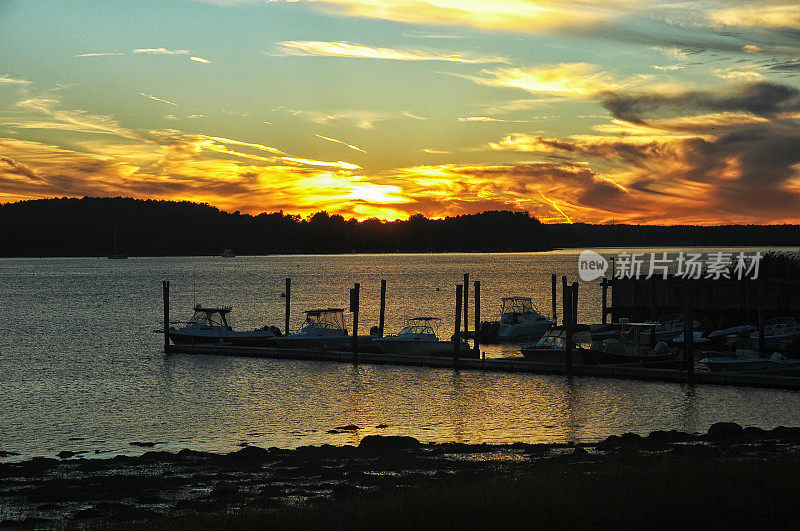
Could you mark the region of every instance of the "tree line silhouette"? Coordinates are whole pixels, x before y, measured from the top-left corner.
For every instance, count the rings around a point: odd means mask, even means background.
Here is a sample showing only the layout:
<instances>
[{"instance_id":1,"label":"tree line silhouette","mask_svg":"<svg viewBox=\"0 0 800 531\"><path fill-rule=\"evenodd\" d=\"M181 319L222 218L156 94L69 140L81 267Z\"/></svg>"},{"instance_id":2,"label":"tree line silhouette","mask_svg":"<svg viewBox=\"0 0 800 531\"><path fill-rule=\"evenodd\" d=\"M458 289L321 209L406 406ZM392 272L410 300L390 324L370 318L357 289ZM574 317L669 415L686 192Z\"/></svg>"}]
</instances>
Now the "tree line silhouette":
<instances>
[{"instance_id":1,"label":"tree line silhouette","mask_svg":"<svg viewBox=\"0 0 800 531\"><path fill-rule=\"evenodd\" d=\"M93 198L86 197L33 200L0 205L0 256L102 256L112 253L116 230L118 252L136 256L188 255L215 255L228 248L239 254L394 252L542 251L558 247L611 247L685 245L800 246L800 231L796 225L674 226L595 225L579 223L568 225L545 225L527 212L493 211L431 220L417 213L404 221L365 220L360 222L322 211L306 218L281 212L253 215L225 212L207 204L184 201L138 200L130 198Z\"/></svg>"}]
</instances>

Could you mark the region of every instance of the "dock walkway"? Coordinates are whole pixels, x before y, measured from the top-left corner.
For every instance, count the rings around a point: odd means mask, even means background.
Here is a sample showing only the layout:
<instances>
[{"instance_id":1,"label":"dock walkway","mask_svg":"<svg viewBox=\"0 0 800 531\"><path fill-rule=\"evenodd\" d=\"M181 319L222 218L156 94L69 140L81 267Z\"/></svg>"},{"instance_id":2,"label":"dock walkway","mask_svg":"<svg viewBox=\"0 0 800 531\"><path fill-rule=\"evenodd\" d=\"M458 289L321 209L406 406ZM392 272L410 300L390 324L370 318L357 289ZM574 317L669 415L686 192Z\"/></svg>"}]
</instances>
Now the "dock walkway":
<instances>
[{"instance_id":1,"label":"dock walkway","mask_svg":"<svg viewBox=\"0 0 800 531\"><path fill-rule=\"evenodd\" d=\"M474 359L459 358L457 364L453 357L390 354L359 352L358 363L444 368L499 372L524 372L528 373L566 375L566 369L562 364L546 363L510 358ZM283 359L306 360L348 363L353 363L353 352L311 349L287 349L264 347L248 347L224 345L172 345L170 351L176 353L204 354ZM572 376L583 376L671 382L688 382L689 373L677 369L645 367L627 364L623 365L572 365ZM694 372L694 383L788 389L800 389L800 377L783 375L768 375L737 372Z\"/></svg>"}]
</instances>

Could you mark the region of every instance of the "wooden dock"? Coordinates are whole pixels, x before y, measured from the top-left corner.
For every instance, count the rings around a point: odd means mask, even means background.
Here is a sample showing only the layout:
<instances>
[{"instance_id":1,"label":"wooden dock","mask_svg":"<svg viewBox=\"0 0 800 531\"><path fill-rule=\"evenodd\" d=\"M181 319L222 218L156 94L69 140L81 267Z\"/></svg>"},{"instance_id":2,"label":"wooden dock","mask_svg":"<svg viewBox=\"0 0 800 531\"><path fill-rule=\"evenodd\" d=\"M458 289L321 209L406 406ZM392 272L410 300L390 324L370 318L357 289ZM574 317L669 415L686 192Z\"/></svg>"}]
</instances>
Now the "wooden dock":
<instances>
[{"instance_id":1,"label":"wooden dock","mask_svg":"<svg viewBox=\"0 0 800 531\"><path fill-rule=\"evenodd\" d=\"M245 347L225 345L172 345L170 351L176 353L219 355L348 363L381 364L498 372L518 372L544 374L566 375L568 369L562 364L534 362L519 358L471 359L461 358L457 360L450 356L436 356L404 355L360 352L355 363L352 352L309 349L288 349L261 347ZM570 367L572 376L597 377L685 383L689 381L689 373L678 369L645 367L632 365L576 365ZM800 377L784 375L769 375L746 373L694 372L694 383L800 390Z\"/></svg>"}]
</instances>

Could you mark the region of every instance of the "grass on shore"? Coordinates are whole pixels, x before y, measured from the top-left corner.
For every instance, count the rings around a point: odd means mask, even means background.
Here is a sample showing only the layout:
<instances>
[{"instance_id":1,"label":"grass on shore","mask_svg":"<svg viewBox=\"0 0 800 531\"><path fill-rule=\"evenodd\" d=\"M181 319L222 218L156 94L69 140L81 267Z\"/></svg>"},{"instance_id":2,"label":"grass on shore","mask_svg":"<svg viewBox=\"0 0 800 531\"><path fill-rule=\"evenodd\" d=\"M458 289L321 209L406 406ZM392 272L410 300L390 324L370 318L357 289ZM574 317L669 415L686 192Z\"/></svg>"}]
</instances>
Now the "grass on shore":
<instances>
[{"instance_id":1,"label":"grass on shore","mask_svg":"<svg viewBox=\"0 0 800 531\"><path fill-rule=\"evenodd\" d=\"M546 461L512 478L489 473L476 478L445 481L418 488L401 488L378 494L362 494L340 500L274 510L246 510L213 515L198 515L167 518L145 523L148 529L192 530L215 529L341 530L368 529L445 529L616 528L629 529L732 528L800 528L800 461L797 457L735 458L716 459L702 452L688 452L646 457L635 453L614 456L597 463L561 458ZM110 525L116 530L127 526Z\"/></svg>"}]
</instances>

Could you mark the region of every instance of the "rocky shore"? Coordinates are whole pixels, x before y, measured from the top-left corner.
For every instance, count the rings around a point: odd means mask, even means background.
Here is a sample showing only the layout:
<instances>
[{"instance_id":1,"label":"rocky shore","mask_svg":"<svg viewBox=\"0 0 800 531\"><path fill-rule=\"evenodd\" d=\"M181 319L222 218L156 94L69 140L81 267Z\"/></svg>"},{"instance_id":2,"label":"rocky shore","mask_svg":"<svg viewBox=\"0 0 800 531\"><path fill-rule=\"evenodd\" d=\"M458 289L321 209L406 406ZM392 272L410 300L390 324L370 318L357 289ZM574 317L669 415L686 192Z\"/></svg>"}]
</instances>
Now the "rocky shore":
<instances>
[{"instance_id":1,"label":"rocky shore","mask_svg":"<svg viewBox=\"0 0 800 531\"><path fill-rule=\"evenodd\" d=\"M411 437L373 435L362 438L358 446L308 446L290 450L249 446L227 454L215 454L184 449L176 453L149 451L138 457L120 456L104 459L90 459L64 452L59 459L37 457L23 462L0 464L0 527L60 527L148 521L197 515L214 515L310 506L320 502L329 503L368 493L386 493L399 489L468 482L486 476L514 477L541 467L587 467L588 472L620 458L659 456L678 459L693 458L712 461L736 459L797 459L800 454L800 428L781 427L769 430L719 422L702 435L671 431L655 431L644 437L630 433L610 437L596 444L523 444L500 445L447 443L423 444Z\"/></svg>"}]
</instances>

